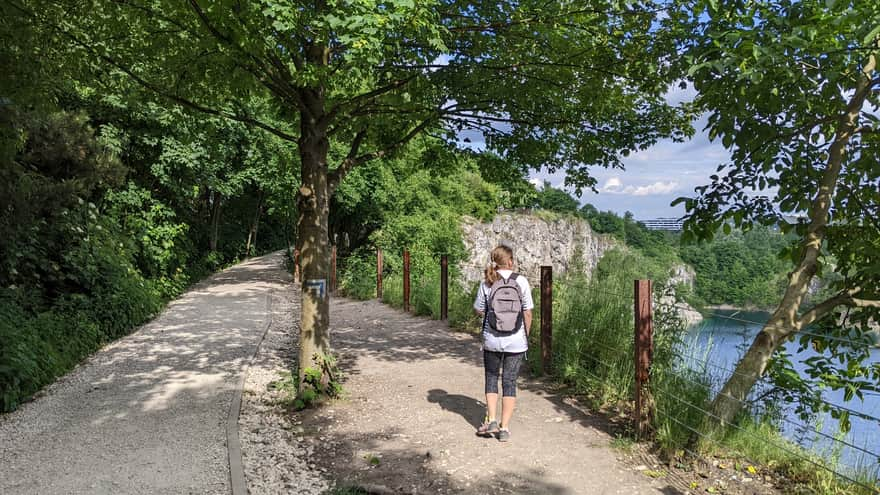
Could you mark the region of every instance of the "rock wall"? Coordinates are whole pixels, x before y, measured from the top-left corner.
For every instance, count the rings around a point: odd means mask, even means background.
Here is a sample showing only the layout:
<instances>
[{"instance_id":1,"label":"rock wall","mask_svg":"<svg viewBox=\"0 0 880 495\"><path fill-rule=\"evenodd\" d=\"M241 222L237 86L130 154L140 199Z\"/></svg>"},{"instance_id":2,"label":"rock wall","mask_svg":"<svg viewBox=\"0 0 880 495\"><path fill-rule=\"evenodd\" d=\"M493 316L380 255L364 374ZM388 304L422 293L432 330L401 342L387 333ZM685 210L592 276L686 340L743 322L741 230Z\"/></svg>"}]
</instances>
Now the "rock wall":
<instances>
[{"instance_id":1,"label":"rock wall","mask_svg":"<svg viewBox=\"0 0 880 495\"><path fill-rule=\"evenodd\" d=\"M503 243L513 248L518 271L526 276L534 286L540 279L540 265L553 265L555 275L568 271L574 265L582 266L586 273L592 272L602 255L611 248L621 245L610 236L594 233L586 221L571 217L547 219L534 215L505 213L499 215L490 223L482 223L473 219L466 219L463 224L464 244L469 253L468 260L461 264L463 283L469 283L480 280L489 260L491 250L496 246Z\"/></svg>"},{"instance_id":2,"label":"rock wall","mask_svg":"<svg viewBox=\"0 0 880 495\"><path fill-rule=\"evenodd\" d=\"M533 286L540 284L540 266L552 265L555 277L577 266L588 274L592 272L606 251L623 245L608 235L594 233L587 221L572 217L547 217L525 214L504 213L499 215L490 223L483 223L467 217L462 225L464 244L469 254L467 260L460 265L462 276L460 282L466 286L470 286L481 279L492 249L499 244L505 244L513 248L517 271L525 275ZM682 301L677 301L674 290L676 284L683 283L692 286L695 276L693 269L686 265L678 265L673 268L668 281L655 303L674 306L686 324L691 325L703 320L701 314Z\"/></svg>"}]
</instances>

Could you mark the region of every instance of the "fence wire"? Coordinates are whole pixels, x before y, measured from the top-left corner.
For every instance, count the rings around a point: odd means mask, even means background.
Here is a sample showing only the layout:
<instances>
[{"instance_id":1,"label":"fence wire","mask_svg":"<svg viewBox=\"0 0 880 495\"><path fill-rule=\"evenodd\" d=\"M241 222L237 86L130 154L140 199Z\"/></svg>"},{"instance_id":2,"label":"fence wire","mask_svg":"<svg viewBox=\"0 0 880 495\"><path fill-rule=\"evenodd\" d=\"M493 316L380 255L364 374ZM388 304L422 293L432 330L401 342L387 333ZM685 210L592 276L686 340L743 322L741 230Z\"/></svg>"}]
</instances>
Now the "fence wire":
<instances>
[{"instance_id":1,"label":"fence wire","mask_svg":"<svg viewBox=\"0 0 880 495\"><path fill-rule=\"evenodd\" d=\"M672 399L704 415L704 417L710 417L716 420L721 424L735 429L759 441L772 446L790 455L831 473L849 482L864 488L880 493L877 487L869 485L861 481L855 479L801 453L794 449L770 440L770 438L759 435L734 423L727 423L722 418L711 412L682 398L674 393L668 387L661 387L664 396ZM710 436L698 431L693 432L703 439L718 444L718 441Z\"/></svg>"},{"instance_id":2,"label":"fence wire","mask_svg":"<svg viewBox=\"0 0 880 495\"><path fill-rule=\"evenodd\" d=\"M807 447L773 440L736 424L728 423L711 411L682 397L672 388L680 388L684 382L704 388L711 397L716 397L719 392L712 384L685 375L689 372L700 372L693 367L704 370L711 368L723 373L726 379L734 375L751 376L714 362L707 357L701 358L675 348L672 352L678 365L664 371L669 380L665 386L650 385L665 397L698 414L703 418L711 419L801 461L824 471L843 481L880 495L880 488L876 483L870 484L824 462ZM780 410L773 410L771 418L779 421L776 426L788 425L803 443L805 438L811 437L813 442L836 445L850 449L855 453L873 458L880 462L880 452L868 445L860 446L853 441L824 432L821 428L800 422L786 416L786 412L791 410L789 405ZM837 335L825 335L806 329L795 333L792 337L807 337L811 339L823 339L857 348L871 343L870 338L849 338ZM828 409L880 425L880 418L839 404L832 403L823 397L815 399ZM720 440L708 435L677 417L660 410L655 412L659 418L663 418L676 424L695 437L720 445ZM703 314L709 317L761 328L784 328L740 317L709 312ZM767 410L760 399L749 400L730 397L753 414ZM590 287L590 293L616 298L632 303L635 295ZM597 366L604 368L609 372L621 372L620 364L611 364L587 352L585 356ZM615 354L634 352L632 347L616 348L603 342L590 342L601 350ZM686 308L682 305L659 302L654 297L654 307L666 310L679 311ZM590 376L601 382L603 378L598 375L603 373L597 368L583 370ZM764 387L772 387L766 374L758 378ZM700 456L686 445L679 448L696 457ZM866 391L865 395L880 396L880 393Z\"/></svg>"}]
</instances>

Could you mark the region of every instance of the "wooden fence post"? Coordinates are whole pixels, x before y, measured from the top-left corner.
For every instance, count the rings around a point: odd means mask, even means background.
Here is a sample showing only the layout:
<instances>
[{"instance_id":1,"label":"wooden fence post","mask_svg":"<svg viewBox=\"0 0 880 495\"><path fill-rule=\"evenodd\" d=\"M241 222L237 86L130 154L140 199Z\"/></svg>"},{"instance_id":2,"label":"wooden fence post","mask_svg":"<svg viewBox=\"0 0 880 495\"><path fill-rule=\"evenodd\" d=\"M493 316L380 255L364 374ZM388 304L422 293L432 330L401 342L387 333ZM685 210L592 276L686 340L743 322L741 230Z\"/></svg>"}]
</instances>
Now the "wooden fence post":
<instances>
[{"instance_id":1,"label":"wooden fence post","mask_svg":"<svg viewBox=\"0 0 880 495\"><path fill-rule=\"evenodd\" d=\"M408 250L404 250L403 257L403 308L406 313L410 310L410 253Z\"/></svg>"},{"instance_id":2,"label":"wooden fence post","mask_svg":"<svg viewBox=\"0 0 880 495\"><path fill-rule=\"evenodd\" d=\"M448 256L444 254L441 256L440 293L440 320L448 320Z\"/></svg>"},{"instance_id":3,"label":"wooden fence post","mask_svg":"<svg viewBox=\"0 0 880 495\"><path fill-rule=\"evenodd\" d=\"M377 265L376 294L378 299L381 300L382 298L382 281L383 259L382 252L381 248L377 248L377 252L376 261Z\"/></svg>"},{"instance_id":4,"label":"wooden fence post","mask_svg":"<svg viewBox=\"0 0 880 495\"><path fill-rule=\"evenodd\" d=\"M650 430L653 402L648 386L653 350L652 280L634 280L634 318L635 322L634 343L635 379L635 426L637 438L642 438Z\"/></svg>"},{"instance_id":5,"label":"wooden fence post","mask_svg":"<svg viewBox=\"0 0 880 495\"><path fill-rule=\"evenodd\" d=\"M540 301L541 307L541 352L542 368L545 373L550 373L552 366L552 266L541 266L541 297Z\"/></svg>"}]
</instances>

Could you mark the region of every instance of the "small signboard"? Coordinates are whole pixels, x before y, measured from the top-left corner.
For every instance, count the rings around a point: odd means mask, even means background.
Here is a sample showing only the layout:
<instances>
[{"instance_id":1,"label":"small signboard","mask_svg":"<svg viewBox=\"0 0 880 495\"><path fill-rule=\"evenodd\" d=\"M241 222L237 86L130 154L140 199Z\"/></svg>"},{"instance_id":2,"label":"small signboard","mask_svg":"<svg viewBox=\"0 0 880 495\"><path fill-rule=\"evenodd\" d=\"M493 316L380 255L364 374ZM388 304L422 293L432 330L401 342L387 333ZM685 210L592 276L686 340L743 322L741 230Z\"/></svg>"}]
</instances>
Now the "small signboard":
<instances>
[{"instance_id":1,"label":"small signboard","mask_svg":"<svg viewBox=\"0 0 880 495\"><path fill-rule=\"evenodd\" d=\"M306 291L311 293L315 295L318 299L324 299L327 293L326 289L327 285L326 279L307 279L304 285Z\"/></svg>"}]
</instances>

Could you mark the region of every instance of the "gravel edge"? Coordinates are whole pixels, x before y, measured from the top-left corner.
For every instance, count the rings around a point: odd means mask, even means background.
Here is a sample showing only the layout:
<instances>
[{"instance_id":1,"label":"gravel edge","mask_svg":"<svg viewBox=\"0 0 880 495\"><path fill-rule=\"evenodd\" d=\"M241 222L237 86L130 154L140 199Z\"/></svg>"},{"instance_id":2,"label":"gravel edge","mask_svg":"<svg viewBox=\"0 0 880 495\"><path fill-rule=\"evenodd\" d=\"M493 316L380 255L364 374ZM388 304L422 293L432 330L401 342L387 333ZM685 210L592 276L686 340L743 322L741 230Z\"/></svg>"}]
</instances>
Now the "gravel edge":
<instances>
[{"instance_id":1,"label":"gravel edge","mask_svg":"<svg viewBox=\"0 0 880 495\"><path fill-rule=\"evenodd\" d=\"M305 433L301 423L284 402L288 398L286 393L269 385L290 376L297 355L299 328L299 290L294 283L282 290L274 291L270 296L269 322L263 341L246 373L242 390L242 400L238 423L244 472L248 490L252 494L299 494L308 495L325 493L333 486L324 470L315 464L313 455L315 450L314 440Z\"/></svg>"},{"instance_id":2,"label":"gravel edge","mask_svg":"<svg viewBox=\"0 0 880 495\"><path fill-rule=\"evenodd\" d=\"M239 422L241 410L243 391L251 368L260 350L271 325L272 305L272 293L266 295L266 309L267 321L251 357L242 375L231 403L226 428L230 483L230 490L233 495L246 495L248 491L243 466L243 460L240 437Z\"/></svg>"}]
</instances>

